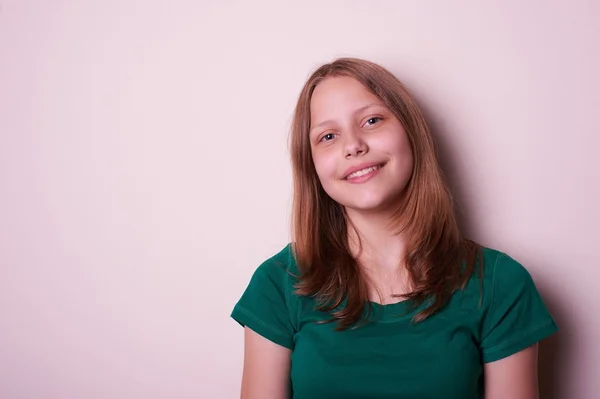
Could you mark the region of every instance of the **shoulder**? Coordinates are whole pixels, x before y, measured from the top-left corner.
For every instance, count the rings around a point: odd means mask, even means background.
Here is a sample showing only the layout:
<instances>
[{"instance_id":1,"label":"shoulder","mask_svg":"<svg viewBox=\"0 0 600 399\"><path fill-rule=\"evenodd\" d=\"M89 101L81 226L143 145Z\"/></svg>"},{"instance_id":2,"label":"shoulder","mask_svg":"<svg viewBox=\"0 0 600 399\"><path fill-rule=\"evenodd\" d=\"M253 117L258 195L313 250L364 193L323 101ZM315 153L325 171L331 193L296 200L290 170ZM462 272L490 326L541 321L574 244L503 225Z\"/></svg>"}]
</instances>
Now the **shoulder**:
<instances>
[{"instance_id":1,"label":"shoulder","mask_svg":"<svg viewBox=\"0 0 600 399\"><path fill-rule=\"evenodd\" d=\"M298 270L293 253L292 244L290 242L280 250L263 261L256 269L252 278L263 277L267 277L281 283L290 281L296 278L298 274Z\"/></svg>"},{"instance_id":2,"label":"shoulder","mask_svg":"<svg viewBox=\"0 0 600 399\"><path fill-rule=\"evenodd\" d=\"M253 295L257 298L261 298L268 301L283 301L287 306L291 306L294 301L294 296L295 286L298 280L298 270L293 253L292 244L288 243L276 253L268 257L257 267L253 273L250 281L246 290L245 296Z\"/></svg>"},{"instance_id":3,"label":"shoulder","mask_svg":"<svg viewBox=\"0 0 600 399\"><path fill-rule=\"evenodd\" d=\"M486 313L498 308L499 303L513 297L516 301L525 292L536 293L537 290L531 274L523 264L506 253L494 248L482 246L475 268L469 279L467 285L463 291L462 296L465 306L479 313Z\"/></svg>"},{"instance_id":4,"label":"shoulder","mask_svg":"<svg viewBox=\"0 0 600 399\"><path fill-rule=\"evenodd\" d=\"M501 359L522 350L556 332L558 328L538 290L530 273L521 263L505 253L491 248L482 248L484 261L483 270L481 319L480 342L484 363Z\"/></svg>"},{"instance_id":5,"label":"shoulder","mask_svg":"<svg viewBox=\"0 0 600 399\"><path fill-rule=\"evenodd\" d=\"M527 269L517 260L506 253L494 248L486 247L481 248L484 265L484 270L486 274L491 274L491 278L498 274L500 277L507 276L529 279L531 276Z\"/></svg>"},{"instance_id":6,"label":"shoulder","mask_svg":"<svg viewBox=\"0 0 600 399\"><path fill-rule=\"evenodd\" d=\"M489 294L493 296L499 291L502 292L506 290L516 290L534 284L532 276L526 267L521 263L506 253L496 249L487 247L482 247L483 269L483 279L484 295Z\"/></svg>"},{"instance_id":7,"label":"shoulder","mask_svg":"<svg viewBox=\"0 0 600 399\"><path fill-rule=\"evenodd\" d=\"M256 268L248 285L233 309L231 315L238 323L251 329L266 338L284 347L293 348L293 335L297 329L297 306L293 295L295 264L290 243L278 252L265 260Z\"/></svg>"},{"instance_id":8,"label":"shoulder","mask_svg":"<svg viewBox=\"0 0 600 399\"><path fill-rule=\"evenodd\" d=\"M505 296L508 290L509 291L533 285L533 280L528 270L518 261L506 253L494 248L480 246L480 251L478 255L474 270L471 275L467 284L461 295L466 306L473 310L477 310L478 313L491 307L498 296Z\"/></svg>"}]
</instances>

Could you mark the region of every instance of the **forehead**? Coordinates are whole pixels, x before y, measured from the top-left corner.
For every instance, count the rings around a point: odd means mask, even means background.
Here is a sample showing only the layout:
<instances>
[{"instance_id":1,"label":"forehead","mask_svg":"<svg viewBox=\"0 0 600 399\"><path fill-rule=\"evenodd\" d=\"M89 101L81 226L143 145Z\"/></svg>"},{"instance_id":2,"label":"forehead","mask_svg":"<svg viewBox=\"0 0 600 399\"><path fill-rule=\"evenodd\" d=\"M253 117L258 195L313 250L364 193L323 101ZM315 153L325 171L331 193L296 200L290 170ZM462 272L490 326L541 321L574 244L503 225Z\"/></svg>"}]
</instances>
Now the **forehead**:
<instances>
[{"instance_id":1,"label":"forehead","mask_svg":"<svg viewBox=\"0 0 600 399\"><path fill-rule=\"evenodd\" d=\"M383 104L379 98L368 90L364 85L352 77L342 76L328 77L317 85L313 92L310 104L311 118L312 122L318 123L318 119L334 117L338 116L341 117L368 104Z\"/></svg>"}]
</instances>

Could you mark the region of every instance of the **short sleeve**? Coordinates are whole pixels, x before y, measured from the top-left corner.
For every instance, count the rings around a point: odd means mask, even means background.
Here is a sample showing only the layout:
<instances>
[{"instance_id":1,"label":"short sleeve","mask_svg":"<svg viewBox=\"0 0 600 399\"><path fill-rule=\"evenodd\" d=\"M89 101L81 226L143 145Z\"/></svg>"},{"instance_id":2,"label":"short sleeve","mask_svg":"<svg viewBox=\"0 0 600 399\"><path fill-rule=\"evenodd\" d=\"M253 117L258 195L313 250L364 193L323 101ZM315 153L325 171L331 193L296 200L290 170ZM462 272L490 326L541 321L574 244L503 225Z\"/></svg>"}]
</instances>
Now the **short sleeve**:
<instances>
[{"instance_id":1,"label":"short sleeve","mask_svg":"<svg viewBox=\"0 0 600 399\"><path fill-rule=\"evenodd\" d=\"M481 350L484 363L492 362L507 357L524 349L555 333L558 328L542 299L529 272L519 263L505 254L499 252L492 266L490 278L487 283L491 285L490 296L487 308L482 320L482 327Z\"/></svg>"},{"instance_id":2,"label":"short sleeve","mask_svg":"<svg viewBox=\"0 0 600 399\"><path fill-rule=\"evenodd\" d=\"M255 271L247 287L231 313L231 317L241 325L247 327L271 341L289 349L293 349L293 338L295 331L291 316L292 312L289 305L290 286L291 286L289 269L286 264L290 262L284 254L285 250L262 263Z\"/></svg>"}]
</instances>

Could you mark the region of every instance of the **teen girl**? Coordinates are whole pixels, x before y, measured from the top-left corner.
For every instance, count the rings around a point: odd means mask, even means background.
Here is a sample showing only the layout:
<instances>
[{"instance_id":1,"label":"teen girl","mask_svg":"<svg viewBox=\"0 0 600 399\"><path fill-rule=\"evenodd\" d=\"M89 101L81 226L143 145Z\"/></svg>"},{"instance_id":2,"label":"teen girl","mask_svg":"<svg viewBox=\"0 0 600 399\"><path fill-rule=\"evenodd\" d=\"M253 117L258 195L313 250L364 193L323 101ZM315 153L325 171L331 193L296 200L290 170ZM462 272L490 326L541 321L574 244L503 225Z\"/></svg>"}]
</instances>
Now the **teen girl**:
<instances>
[{"instance_id":1,"label":"teen girl","mask_svg":"<svg viewBox=\"0 0 600 399\"><path fill-rule=\"evenodd\" d=\"M245 348L241 398L246 399L435 399L535 399L538 395L537 366L537 342L557 331L557 326L544 304L527 269L504 253L478 245L461 234L453 209L452 198L439 165L430 131L420 110L400 81L384 68L365 60L345 58L319 67L306 82L296 106L291 135L294 188L292 242L259 266L231 315L245 328Z\"/></svg>"}]
</instances>

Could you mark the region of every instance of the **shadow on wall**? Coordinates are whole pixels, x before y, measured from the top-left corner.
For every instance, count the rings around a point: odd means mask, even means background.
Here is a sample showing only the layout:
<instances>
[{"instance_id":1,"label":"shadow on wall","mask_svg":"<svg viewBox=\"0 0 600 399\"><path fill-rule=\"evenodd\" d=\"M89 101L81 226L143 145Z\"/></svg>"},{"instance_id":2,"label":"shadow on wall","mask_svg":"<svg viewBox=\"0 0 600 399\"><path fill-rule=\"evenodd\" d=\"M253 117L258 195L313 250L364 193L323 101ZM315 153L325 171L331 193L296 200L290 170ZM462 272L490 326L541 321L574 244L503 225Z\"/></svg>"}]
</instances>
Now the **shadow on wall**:
<instances>
[{"instance_id":1,"label":"shadow on wall","mask_svg":"<svg viewBox=\"0 0 600 399\"><path fill-rule=\"evenodd\" d=\"M540 392L539 397L545 399L558 399L567 398L566 392L566 384L562 376L561 366L567 364L566 351L567 340L565 332L569 330L567 316L561 312L558 301L549 290L544 289L544 284L536 278L536 284L550 312L555 319L560 331L539 344L539 384ZM419 104L430 127L437 149L440 161L455 201L456 210L460 225L465 235L476 240L478 226L469 217L469 199L466 193L465 187L459 183L466 180L461 178L456 156L460 151L452 148L448 141L451 135L447 133L442 119L437 117L418 96L413 94Z\"/></svg>"},{"instance_id":2,"label":"shadow on wall","mask_svg":"<svg viewBox=\"0 0 600 399\"><path fill-rule=\"evenodd\" d=\"M565 372L565 365L569 364L567 357L568 353L568 339L567 331L571 331L568 325L569 321L567 315L562 312L556 298L549 291L545 290L543 284L537 284L541 294L544 300L555 320L559 328L557 333L540 343L539 354L539 370L540 392L540 398L549 399L560 399L568 397L566 390L566 384L564 376Z\"/></svg>"}]
</instances>

